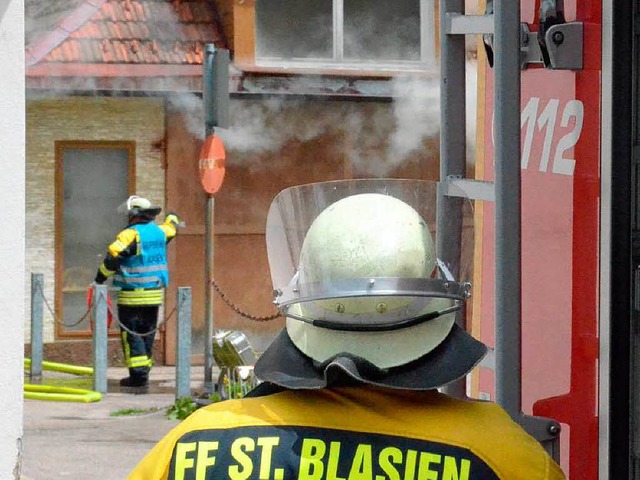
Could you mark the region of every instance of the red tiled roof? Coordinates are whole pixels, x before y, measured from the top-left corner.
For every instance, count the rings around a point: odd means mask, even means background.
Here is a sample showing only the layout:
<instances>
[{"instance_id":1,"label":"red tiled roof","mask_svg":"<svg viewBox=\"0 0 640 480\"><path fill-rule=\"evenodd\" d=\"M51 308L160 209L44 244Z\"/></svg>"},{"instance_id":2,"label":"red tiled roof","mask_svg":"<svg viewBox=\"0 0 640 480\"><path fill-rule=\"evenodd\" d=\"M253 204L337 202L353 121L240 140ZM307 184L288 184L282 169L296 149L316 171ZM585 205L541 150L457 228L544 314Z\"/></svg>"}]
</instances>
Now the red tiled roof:
<instances>
[{"instance_id":1,"label":"red tiled roof","mask_svg":"<svg viewBox=\"0 0 640 480\"><path fill-rule=\"evenodd\" d=\"M87 0L61 21L56 29L27 48L27 67L42 63L59 64L192 65L202 64L204 44L214 43L221 48L226 48L218 21L214 2L210 0Z\"/></svg>"}]
</instances>

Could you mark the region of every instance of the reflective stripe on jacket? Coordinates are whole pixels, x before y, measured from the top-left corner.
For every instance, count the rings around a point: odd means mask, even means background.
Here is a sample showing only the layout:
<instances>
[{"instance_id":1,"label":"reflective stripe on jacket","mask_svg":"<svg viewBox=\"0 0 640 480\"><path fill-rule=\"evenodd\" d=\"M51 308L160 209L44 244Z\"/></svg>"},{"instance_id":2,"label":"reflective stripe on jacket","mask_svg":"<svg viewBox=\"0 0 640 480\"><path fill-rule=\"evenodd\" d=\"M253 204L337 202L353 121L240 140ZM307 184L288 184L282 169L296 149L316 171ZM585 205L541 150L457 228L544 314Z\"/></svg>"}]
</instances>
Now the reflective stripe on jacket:
<instances>
[{"instance_id":1,"label":"reflective stripe on jacket","mask_svg":"<svg viewBox=\"0 0 640 480\"><path fill-rule=\"evenodd\" d=\"M133 290L121 290L118 294L118 305L135 306L151 306L160 305L163 303L164 295L164 289L137 289Z\"/></svg>"}]
</instances>

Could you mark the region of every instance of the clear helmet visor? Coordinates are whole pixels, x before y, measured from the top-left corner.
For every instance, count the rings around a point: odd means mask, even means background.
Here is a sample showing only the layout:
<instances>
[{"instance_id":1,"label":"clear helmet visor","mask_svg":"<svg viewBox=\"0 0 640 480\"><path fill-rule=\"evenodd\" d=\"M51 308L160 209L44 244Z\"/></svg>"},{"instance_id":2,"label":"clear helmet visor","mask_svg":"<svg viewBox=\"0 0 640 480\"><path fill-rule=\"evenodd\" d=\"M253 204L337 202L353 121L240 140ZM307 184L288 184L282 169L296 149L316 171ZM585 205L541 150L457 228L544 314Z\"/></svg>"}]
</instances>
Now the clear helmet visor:
<instances>
[{"instance_id":1,"label":"clear helmet visor","mask_svg":"<svg viewBox=\"0 0 640 480\"><path fill-rule=\"evenodd\" d=\"M368 179L318 183L289 188L281 192L274 200L268 213L266 231L267 248L276 304L288 319L323 329L346 332L388 332L411 327L447 317L442 330L449 331L456 311L460 309L471 291L468 283L470 255L463 256L457 265L440 261L436 253L436 238L446 251L446 240L438 238L438 230L449 234L458 232L458 237L473 239L471 203L460 197L444 197L438 183L418 180ZM446 206L448 214L439 216L435 206ZM290 333L300 326L291 325ZM451 269L460 275L454 279Z\"/></svg>"}]
</instances>

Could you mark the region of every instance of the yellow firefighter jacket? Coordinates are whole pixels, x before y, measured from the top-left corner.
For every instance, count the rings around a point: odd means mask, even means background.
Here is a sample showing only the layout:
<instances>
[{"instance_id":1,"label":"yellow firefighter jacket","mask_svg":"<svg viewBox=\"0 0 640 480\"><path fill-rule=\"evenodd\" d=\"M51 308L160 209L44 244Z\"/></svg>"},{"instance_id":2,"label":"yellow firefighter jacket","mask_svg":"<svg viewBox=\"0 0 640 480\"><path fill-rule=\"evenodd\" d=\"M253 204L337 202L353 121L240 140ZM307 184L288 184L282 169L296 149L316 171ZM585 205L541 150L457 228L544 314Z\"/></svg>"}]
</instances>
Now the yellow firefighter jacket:
<instances>
[{"instance_id":1,"label":"yellow firefighter jacket","mask_svg":"<svg viewBox=\"0 0 640 480\"><path fill-rule=\"evenodd\" d=\"M367 387L345 387L334 389L283 392L267 396L221 402L198 410L167 434L129 475L128 480L208 480L212 479L311 480L558 480L565 478L560 468L546 453L537 441L524 432L499 406L491 403L464 401L451 398L434 391L426 392L404 391Z\"/></svg>"}]
</instances>

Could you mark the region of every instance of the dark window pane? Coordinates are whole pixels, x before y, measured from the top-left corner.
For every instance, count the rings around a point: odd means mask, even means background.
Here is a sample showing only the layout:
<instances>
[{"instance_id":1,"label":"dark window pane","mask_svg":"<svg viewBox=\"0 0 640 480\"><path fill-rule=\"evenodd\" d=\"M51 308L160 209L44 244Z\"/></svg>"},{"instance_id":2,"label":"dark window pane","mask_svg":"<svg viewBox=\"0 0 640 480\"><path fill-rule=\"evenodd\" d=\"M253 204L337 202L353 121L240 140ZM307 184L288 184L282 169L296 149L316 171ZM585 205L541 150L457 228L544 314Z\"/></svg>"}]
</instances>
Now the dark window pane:
<instances>
[{"instance_id":1,"label":"dark window pane","mask_svg":"<svg viewBox=\"0 0 640 480\"><path fill-rule=\"evenodd\" d=\"M344 58L351 60L419 61L421 57L420 52L420 0L344 0Z\"/></svg>"},{"instance_id":2,"label":"dark window pane","mask_svg":"<svg viewBox=\"0 0 640 480\"><path fill-rule=\"evenodd\" d=\"M64 151L63 164L64 181L63 216L63 278L62 293L65 330L89 330L89 319L80 320L87 311L86 298L87 287L91 284L108 246L114 239L118 231L126 225L126 215L117 212L117 208L128 195L129 151L124 149L91 148L69 148Z\"/></svg>"},{"instance_id":3,"label":"dark window pane","mask_svg":"<svg viewBox=\"0 0 640 480\"><path fill-rule=\"evenodd\" d=\"M256 0L256 58L299 59L331 59L333 55L333 4L332 0Z\"/></svg>"}]
</instances>

